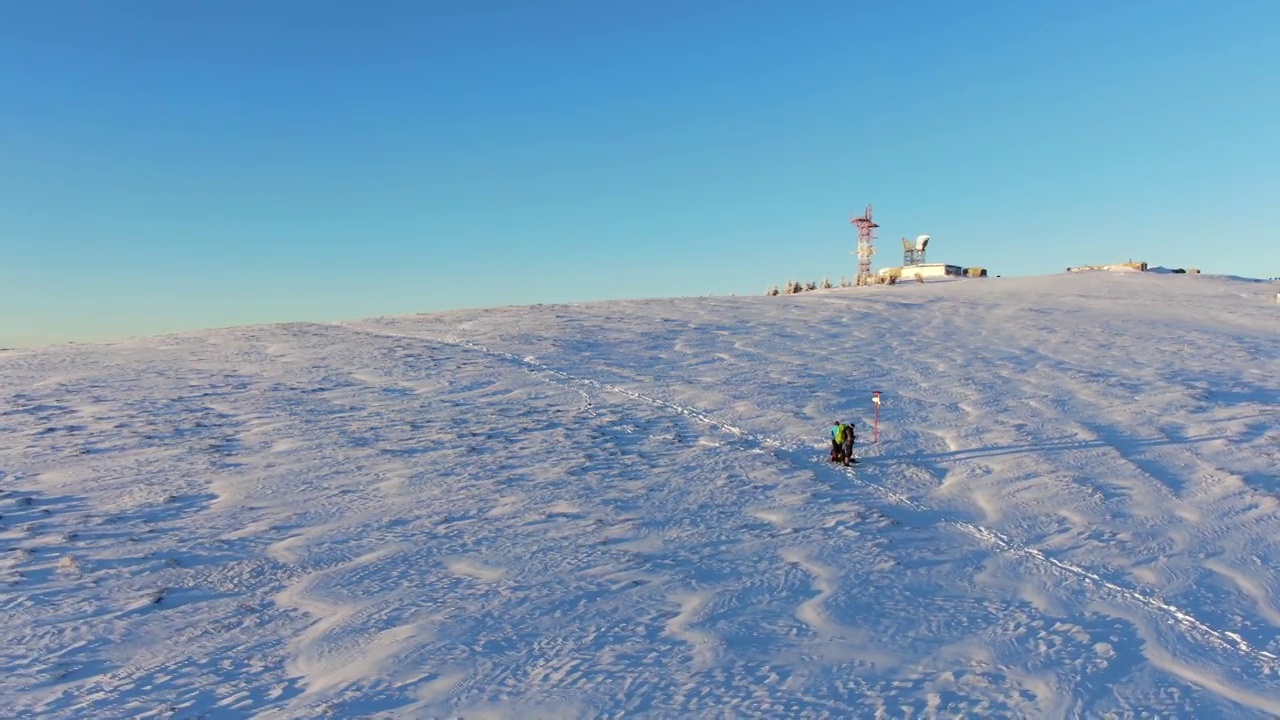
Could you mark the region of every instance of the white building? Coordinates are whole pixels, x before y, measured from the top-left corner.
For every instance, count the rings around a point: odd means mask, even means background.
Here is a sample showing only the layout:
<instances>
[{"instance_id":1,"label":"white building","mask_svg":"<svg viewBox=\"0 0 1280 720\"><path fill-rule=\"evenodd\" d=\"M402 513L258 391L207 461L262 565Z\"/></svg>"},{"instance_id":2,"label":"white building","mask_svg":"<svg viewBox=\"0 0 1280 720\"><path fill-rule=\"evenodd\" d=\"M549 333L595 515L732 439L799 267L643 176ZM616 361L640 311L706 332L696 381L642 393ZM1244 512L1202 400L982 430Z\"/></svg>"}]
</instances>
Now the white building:
<instances>
[{"instance_id":1,"label":"white building","mask_svg":"<svg viewBox=\"0 0 1280 720\"><path fill-rule=\"evenodd\" d=\"M885 276L893 275L903 279L914 279L918 273L923 279L951 277L963 277L965 273L963 267L942 263L927 263L900 267L894 267L884 268L878 271L878 275Z\"/></svg>"}]
</instances>

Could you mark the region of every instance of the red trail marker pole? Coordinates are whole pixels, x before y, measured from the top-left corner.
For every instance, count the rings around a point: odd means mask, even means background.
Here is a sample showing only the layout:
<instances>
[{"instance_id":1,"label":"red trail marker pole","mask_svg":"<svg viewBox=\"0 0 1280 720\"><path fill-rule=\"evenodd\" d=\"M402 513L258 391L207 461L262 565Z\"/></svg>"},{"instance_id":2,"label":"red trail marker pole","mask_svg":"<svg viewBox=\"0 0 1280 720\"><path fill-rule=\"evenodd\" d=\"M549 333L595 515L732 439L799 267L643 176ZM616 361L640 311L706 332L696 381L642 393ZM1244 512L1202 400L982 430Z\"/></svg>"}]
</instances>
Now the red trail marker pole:
<instances>
[{"instance_id":1,"label":"red trail marker pole","mask_svg":"<svg viewBox=\"0 0 1280 720\"><path fill-rule=\"evenodd\" d=\"M878 416L881 403L881 391L873 391L873 397L872 399L875 411L874 418L873 441L874 443L878 443Z\"/></svg>"}]
</instances>

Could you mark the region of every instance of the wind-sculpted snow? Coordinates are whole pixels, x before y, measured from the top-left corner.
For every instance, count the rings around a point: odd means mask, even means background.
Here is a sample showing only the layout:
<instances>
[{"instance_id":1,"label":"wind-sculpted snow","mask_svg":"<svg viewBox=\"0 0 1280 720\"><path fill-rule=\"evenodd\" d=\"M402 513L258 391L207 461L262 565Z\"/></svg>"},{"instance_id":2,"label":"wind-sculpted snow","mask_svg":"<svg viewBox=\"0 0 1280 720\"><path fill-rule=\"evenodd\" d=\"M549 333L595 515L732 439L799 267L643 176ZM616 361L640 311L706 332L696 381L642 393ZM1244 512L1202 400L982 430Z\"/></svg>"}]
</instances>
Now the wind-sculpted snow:
<instances>
[{"instance_id":1,"label":"wind-sculpted snow","mask_svg":"<svg viewBox=\"0 0 1280 720\"><path fill-rule=\"evenodd\" d=\"M1280 716L1280 502L1280 314L1271 285L1227 278L1098 274L838 290L772 298L703 298L490 309L344 323L232 329L111 344L0 352L0 662L0 717L922 717ZM825 430L835 418L857 421L861 462L850 470L826 463ZM871 389L884 392L879 445L871 445Z\"/></svg>"}]
</instances>

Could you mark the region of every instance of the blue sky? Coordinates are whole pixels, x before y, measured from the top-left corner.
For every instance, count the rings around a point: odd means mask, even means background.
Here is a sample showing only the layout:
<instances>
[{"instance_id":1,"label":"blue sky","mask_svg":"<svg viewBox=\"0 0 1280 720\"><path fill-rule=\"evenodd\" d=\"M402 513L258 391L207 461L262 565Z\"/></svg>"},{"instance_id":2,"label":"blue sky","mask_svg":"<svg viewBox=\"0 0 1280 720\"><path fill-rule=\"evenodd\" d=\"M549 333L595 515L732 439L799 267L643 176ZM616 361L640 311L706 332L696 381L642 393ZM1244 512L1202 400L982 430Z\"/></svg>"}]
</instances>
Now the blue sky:
<instances>
[{"instance_id":1,"label":"blue sky","mask_svg":"<svg viewBox=\"0 0 1280 720\"><path fill-rule=\"evenodd\" d=\"M115 3L57 1L8 4L0 36L0 346L80 340L259 322L342 319L466 307L617 298L762 292L770 284L854 274L856 235L848 216L874 201L881 239L877 266L897 264L901 236L932 235L930 260L982 266L1007 276L1058 272L1068 265L1129 259L1260 277L1280 275L1275 209L1280 206L1279 2L1257 1L715 2L332 2L135 0Z\"/></svg>"}]
</instances>

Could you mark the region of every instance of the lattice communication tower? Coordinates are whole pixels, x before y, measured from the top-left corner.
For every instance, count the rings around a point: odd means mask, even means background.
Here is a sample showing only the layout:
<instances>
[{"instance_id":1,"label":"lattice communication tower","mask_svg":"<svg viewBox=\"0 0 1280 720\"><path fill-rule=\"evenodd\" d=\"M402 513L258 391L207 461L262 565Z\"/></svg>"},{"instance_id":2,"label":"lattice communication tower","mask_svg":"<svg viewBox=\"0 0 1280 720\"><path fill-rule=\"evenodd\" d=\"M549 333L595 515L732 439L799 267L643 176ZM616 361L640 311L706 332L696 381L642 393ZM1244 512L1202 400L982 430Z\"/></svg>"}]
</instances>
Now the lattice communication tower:
<instances>
[{"instance_id":1,"label":"lattice communication tower","mask_svg":"<svg viewBox=\"0 0 1280 720\"><path fill-rule=\"evenodd\" d=\"M858 287L872 283L871 264L871 258L876 253L873 245L875 238L874 228L880 227L872 220L873 205L868 204L864 216L851 219L851 223L857 226L859 234L859 238L857 254L859 259L859 268L855 283Z\"/></svg>"}]
</instances>

